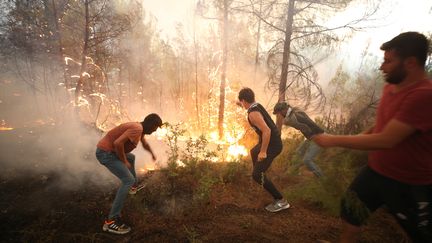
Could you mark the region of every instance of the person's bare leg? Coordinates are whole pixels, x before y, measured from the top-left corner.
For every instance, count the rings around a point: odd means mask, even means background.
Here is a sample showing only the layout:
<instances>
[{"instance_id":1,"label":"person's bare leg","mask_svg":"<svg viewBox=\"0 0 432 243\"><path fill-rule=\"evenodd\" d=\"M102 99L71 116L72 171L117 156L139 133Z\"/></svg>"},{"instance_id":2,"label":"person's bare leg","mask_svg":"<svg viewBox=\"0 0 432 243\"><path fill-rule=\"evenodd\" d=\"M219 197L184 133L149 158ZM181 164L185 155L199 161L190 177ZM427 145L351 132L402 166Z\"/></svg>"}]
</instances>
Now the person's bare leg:
<instances>
[{"instance_id":1,"label":"person's bare leg","mask_svg":"<svg viewBox=\"0 0 432 243\"><path fill-rule=\"evenodd\" d=\"M361 227L349 224L350 223L345 222L344 225L344 230L340 236L340 243L352 243L357 242L358 237L361 230Z\"/></svg>"}]
</instances>

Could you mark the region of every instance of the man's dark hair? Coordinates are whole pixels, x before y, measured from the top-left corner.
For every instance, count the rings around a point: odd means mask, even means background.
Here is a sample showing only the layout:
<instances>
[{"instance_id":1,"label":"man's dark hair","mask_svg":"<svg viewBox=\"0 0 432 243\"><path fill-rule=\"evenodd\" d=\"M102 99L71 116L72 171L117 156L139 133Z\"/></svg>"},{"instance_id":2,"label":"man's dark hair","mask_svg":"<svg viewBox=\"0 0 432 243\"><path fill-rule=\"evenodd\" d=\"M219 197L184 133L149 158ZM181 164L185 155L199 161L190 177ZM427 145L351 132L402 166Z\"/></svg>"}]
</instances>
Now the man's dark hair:
<instances>
[{"instance_id":1,"label":"man's dark hair","mask_svg":"<svg viewBox=\"0 0 432 243\"><path fill-rule=\"evenodd\" d=\"M274 114L276 114L284 110L289 108L290 107L288 103L286 102L279 102L274 106L273 113Z\"/></svg>"},{"instance_id":2,"label":"man's dark hair","mask_svg":"<svg viewBox=\"0 0 432 243\"><path fill-rule=\"evenodd\" d=\"M415 57L418 61L420 65L424 66L426 61L429 47L429 42L427 38L423 34L416 32L404 32L395 37L391 40L381 45L380 49L384 51L395 50L398 56L404 59L410 57Z\"/></svg>"},{"instance_id":3,"label":"man's dark hair","mask_svg":"<svg viewBox=\"0 0 432 243\"><path fill-rule=\"evenodd\" d=\"M249 103L251 103L255 102L255 96L253 90L249 88L245 88L241 89L238 95L238 99L240 100L244 100Z\"/></svg>"},{"instance_id":4,"label":"man's dark hair","mask_svg":"<svg viewBox=\"0 0 432 243\"><path fill-rule=\"evenodd\" d=\"M160 116L155 113L150 113L152 114L147 115L143 121L141 123L143 127L143 133L148 134L150 134L157 129L157 128L162 126L162 121L160 117Z\"/></svg>"}]
</instances>

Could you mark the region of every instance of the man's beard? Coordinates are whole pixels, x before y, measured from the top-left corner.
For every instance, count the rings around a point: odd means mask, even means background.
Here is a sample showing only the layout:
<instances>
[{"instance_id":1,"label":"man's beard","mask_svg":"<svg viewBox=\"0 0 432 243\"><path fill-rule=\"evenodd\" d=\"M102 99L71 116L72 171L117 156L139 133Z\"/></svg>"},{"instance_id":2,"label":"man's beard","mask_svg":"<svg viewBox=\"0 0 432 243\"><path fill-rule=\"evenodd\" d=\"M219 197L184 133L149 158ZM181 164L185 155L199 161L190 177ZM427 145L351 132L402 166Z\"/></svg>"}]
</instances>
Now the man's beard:
<instances>
[{"instance_id":1,"label":"man's beard","mask_svg":"<svg viewBox=\"0 0 432 243\"><path fill-rule=\"evenodd\" d=\"M407 74L404 68L402 62L398 67L391 72L386 74L385 80L387 83L394 84L398 84L400 83L406 78Z\"/></svg>"}]
</instances>

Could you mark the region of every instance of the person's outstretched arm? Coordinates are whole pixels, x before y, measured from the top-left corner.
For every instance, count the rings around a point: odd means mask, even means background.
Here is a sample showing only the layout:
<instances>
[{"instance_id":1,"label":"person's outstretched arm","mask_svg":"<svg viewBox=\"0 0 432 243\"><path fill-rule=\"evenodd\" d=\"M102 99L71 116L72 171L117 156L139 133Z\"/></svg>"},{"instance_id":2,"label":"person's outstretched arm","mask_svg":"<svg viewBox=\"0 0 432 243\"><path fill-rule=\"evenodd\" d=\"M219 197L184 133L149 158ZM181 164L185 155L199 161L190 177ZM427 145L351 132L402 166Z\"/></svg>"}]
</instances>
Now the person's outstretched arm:
<instances>
[{"instance_id":1,"label":"person's outstretched arm","mask_svg":"<svg viewBox=\"0 0 432 243\"><path fill-rule=\"evenodd\" d=\"M354 149L365 150L386 149L391 148L398 144L416 131L416 129L410 125L399 121L393 118L385 127L382 132L378 133L365 134L351 135L340 135L320 134L313 137L313 141L319 145L323 147L342 147Z\"/></svg>"},{"instance_id":2,"label":"person's outstretched arm","mask_svg":"<svg viewBox=\"0 0 432 243\"><path fill-rule=\"evenodd\" d=\"M149 144L147 142L144 135L142 135L141 140L142 145L144 149L151 153L152 157L153 160L155 161L157 159Z\"/></svg>"}]
</instances>

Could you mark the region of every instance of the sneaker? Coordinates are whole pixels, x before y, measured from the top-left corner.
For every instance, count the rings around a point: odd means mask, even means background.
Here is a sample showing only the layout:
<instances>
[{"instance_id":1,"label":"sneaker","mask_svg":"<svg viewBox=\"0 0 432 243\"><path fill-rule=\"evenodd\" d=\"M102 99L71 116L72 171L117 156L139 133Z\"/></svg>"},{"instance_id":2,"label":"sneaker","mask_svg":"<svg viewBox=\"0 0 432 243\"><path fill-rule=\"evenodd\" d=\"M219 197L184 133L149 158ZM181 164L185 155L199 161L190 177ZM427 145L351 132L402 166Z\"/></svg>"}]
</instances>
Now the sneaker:
<instances>
[{"instance_id":1,"label":"sneaker","mask_svg":"<svg viewBox=\"0 0 432 243\"><path fill-rule=\"evenodd\" d=\"M135 195L137 192L138 191L136 186L132 186L129 191L130 196L131 195Z\"/></svg>"},{"instance_id":2,"label":"sneaker","mask_svg":"<svg viewBox=\"0 0 432 243\"><path fill-rule=\"evenodd\" d=\"M131 228L122 222L119 217L116 218L108 220L105 221L102 229L105 231L116 234L125 234L130 232L131 230Z\"/></svg>"},{"instance_id":3,"label":"sneaker","mask_svg":"<svg viewBox=\"0 0 432 243\"><path fill-rule=\"evenodd\" d=\"M129 194L134 195L139 191L143 189L145 186L145 184L141 185L139 185L135 186L135 185L130 188L129 193Z\"/></svg>"},{"instance_id":4,"label":"sneaker","mask_svg":"<svg viewBox=\"0 0 432 243\"><path fill-rule=\"evenodd\" d=\"M265 209L270 212L276 212L281 211L281 210L290 208L290 204L284 199L279 199L281 200L276 200L272 203L266 206Z\"/></svg>"}]
</instances>

